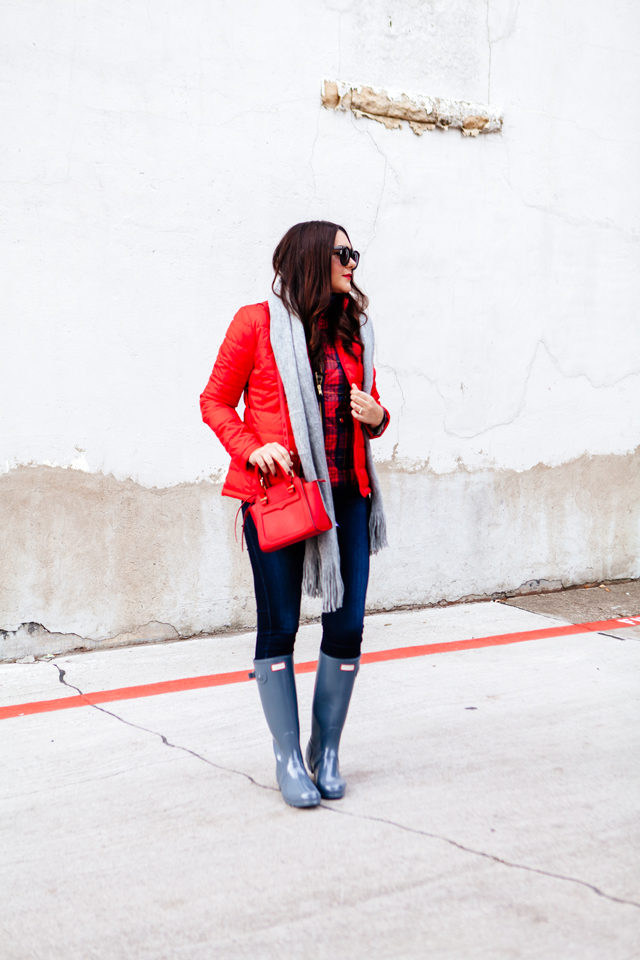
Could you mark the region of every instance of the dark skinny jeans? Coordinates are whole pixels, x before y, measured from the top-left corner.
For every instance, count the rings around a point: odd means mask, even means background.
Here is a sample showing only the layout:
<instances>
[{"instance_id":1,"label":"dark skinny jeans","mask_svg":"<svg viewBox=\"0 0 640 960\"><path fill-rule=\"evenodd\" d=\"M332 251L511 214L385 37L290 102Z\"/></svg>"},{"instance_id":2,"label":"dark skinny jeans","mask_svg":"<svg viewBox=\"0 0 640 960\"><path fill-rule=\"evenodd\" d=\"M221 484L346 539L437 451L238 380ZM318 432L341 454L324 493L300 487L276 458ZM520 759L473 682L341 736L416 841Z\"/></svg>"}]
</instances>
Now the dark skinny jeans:
<instances>
[{"instance_id":1,"label":"dark skinny jeans","mask_svg":"<svg viewBox=\"0 0 640 960\"><path fill-rule=\"evenodd\" d=\"M343 606L336 611L322 614L323 637L320 649L327 655L339 659L351 659L360 656L366 595L369 573L369 500L363 497L356 487L332 489L336 519L344 593ZM259 548L255 526L250 514L246 514L245 533L253 571L257 610L257 634L255 660L292 655L299 623L305 545L304 541L267 554Z\"/></svg>"}]
</instances>

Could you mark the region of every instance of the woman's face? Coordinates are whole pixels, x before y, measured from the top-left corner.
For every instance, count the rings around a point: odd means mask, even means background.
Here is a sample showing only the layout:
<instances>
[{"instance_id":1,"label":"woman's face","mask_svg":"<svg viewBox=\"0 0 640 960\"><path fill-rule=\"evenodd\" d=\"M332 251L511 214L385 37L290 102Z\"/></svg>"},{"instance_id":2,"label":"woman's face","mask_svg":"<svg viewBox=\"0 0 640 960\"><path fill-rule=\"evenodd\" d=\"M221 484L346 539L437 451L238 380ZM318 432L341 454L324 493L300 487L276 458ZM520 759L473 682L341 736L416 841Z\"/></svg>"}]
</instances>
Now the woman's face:
<instances>
[{"instance_id":1,"label":"woman's face","mask_svg":"<svg viewBox=\"0 0 640 960\"><path fill-rule=\"evenodd\" d=\"M331 265L331 287L332 293L336 293L349 294L351 289L352 273L356 265L354 260L350 259L346 267L342 265L338 254L332 252ZM348 236L342 230L338 230L335 237L334 247L347 246L351 246Z\"/></svg>"}]
</instances>

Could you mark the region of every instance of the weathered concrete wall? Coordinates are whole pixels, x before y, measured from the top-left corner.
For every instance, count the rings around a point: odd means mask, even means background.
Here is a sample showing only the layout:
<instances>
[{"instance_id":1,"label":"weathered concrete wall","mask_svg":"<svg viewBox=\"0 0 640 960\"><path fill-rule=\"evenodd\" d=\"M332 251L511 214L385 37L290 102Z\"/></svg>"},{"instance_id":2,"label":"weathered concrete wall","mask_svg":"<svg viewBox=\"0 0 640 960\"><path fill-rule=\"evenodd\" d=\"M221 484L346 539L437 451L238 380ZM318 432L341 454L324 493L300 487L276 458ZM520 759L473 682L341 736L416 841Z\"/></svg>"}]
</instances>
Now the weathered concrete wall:
<instances>
[{"instance_id":1,"label":"weathered concrete wall","mask_svg":"<svg viewBox=\"0 0 640 960\"><path fill-rule=\"evenodd\" d=\"M129 2L9 0L3 6L0 192L3 276L0 477L1 543L0 626L15 649L50 643L37 627L103 642L123 634L172 636L247 624L253 613L247 561L232 540L233 505L218 498L228 457L199 418L197 402L230 319L240 305L266 298L272 249L288 225L321 216L343 222L363 255L359 272L376 321L379 385L394 422L375 449L386 488L393 548L375 560L370 602L377 607L497 593L533 579L567 582L638 575L637 448L640 443L640 354L637 179L639 160L636 44L640 7L618 0L457 0L444 4L421 0L305 0L289 8L247 0L228 5ZM339 77L354 88L417 93L428 102L465 101L504 117L502 132L465 137L436 128L424 136L321 105L321 83Z\"/></svg>"},{"instance_id":2,"label":"weathered concrete wall","mask_svg":"<svg viewBox=\"0 0 640 960\"><path fill-rule=\"evenodd\" d=\"M219 485L203 482L154 491L129 481L57 468L18 468L0 479L0 524L4 536L0 576L0 607L13 625L0 632L0 660L39 651L50 652L192 635L199 632L251 626L255 621L250 567L246 553L241 554L233 535L234 504L219 497ZM622 456L587 457L553 468L540 465L526 471L461 471L439 475L424 467L411 471L380 465L391 529L391 548L374 558L368 604L371 610L512 592L528 582L543 580L557 586L640 575L640 449L633 458ZM317 603L306 602L307 616L318 613ZM51 637L36 626L46 624ZM30 629L18 625L32 621Z\"/></svg>"}]
</instances>

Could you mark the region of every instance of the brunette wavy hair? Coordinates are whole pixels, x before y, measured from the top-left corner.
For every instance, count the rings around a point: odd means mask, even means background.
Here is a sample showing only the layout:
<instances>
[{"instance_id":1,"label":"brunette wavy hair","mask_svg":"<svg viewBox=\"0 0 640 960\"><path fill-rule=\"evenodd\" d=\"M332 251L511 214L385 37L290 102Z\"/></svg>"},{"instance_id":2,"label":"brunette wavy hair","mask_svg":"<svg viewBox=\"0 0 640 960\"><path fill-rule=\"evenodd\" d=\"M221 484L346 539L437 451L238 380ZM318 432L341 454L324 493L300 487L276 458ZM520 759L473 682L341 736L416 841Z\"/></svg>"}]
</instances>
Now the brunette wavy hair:
<instances>
[{"instance_id":1,"label":"brunette wavy hair","mask_svg":"<svg viewBox=\"0 0 640 960\"><path fill-rule=\"evenodd\" d=\"M311 365L314 370L321 370L323 366L325 337L334 343L337 338L342 341L346 350L353 356L353 343L360 343L360 322L366 322L367 297L352 280L350 295L331 295L331 260L337 231L341 230L348 235L345 229L338 224L326 221L308 221L297 224L290 228L276 247L272 260L275 273L272 289L283 301L288 310L299 317L304 327ZM320 326L318 321L323 314L326 318L326 325ZM278 279L281 285L276 289Z\"/></svg>"}]
</instances>

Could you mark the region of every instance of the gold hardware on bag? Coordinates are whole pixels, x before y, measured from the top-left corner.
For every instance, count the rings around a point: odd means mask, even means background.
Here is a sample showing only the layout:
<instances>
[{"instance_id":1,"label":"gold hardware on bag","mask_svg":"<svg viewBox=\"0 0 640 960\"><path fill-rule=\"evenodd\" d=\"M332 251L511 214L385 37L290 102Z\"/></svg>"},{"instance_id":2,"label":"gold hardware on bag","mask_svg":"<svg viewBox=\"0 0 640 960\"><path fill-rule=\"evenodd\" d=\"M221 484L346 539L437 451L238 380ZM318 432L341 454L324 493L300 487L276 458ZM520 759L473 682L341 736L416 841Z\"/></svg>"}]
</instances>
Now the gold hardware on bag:
<instances>
[{"instance_id":1,"label":"gold hardware on bag","mask_svg":"<svg viewBox=\"0 0 640 960\"><path fill-rule=\"evenodd\" d=\"M268 504L267 486L266 485L263 474L259 471L259 482L262 489L263 493L260 494L260 499L263 504L264 505Z\"/></svg>"},{"instance_id":2,"label":"gold hardware on bag","mask_svg":"<svg viewBox=\"0 0 640 960\"><path fill-rule=\"evenodd\" d=\"M319 397L323 397L322 382L323 378L321 373L315 371L315 379L317 392Z\"/></svg>"}]
</instances>

